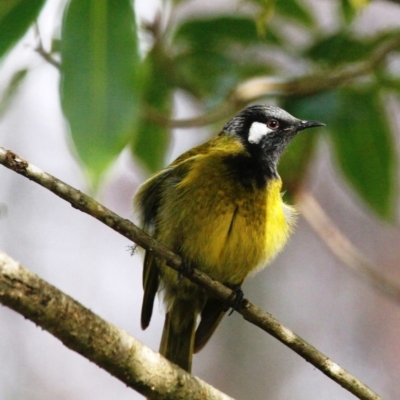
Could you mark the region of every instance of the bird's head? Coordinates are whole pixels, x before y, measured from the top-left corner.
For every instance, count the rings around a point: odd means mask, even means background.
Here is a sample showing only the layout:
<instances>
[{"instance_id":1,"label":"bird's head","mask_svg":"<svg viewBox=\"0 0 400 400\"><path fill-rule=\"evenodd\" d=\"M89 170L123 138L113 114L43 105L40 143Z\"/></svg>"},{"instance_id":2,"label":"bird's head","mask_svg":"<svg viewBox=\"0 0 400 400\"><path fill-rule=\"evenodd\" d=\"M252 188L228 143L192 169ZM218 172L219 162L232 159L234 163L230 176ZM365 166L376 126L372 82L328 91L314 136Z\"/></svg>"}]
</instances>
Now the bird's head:
<instances>
[{"instance_id":1,"label":"bird's head","mask_svg":"<svg viewBox=\"0 0 400 400\"><path fill-rule=\"evenodd\" d=\"M229 121L224 127L222 133L235 136L242 142L252 157L260 158L260 161L267 162L275 170L278 160L282 153L289 143L299 131L313 127L326 125L317 121L309 121L297 119L287 112L279 107L264 105L254 105L245 109Z\"/></svg>"}]
</instances>

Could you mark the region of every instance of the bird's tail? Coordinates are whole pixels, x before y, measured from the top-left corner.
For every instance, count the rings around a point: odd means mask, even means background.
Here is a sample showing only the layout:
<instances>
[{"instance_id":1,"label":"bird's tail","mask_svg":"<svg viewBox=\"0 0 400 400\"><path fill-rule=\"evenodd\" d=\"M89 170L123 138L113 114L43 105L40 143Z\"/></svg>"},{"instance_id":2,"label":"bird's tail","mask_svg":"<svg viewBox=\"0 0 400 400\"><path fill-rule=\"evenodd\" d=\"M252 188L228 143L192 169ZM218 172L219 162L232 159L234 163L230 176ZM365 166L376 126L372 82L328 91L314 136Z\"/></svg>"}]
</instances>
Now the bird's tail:
<instances>
[{"instance_id":1,"label":"bird's tail","mask_svg":"<svg viewBox=\"0 0 400 400\"><path fill-rule=\"evenodd\" d=\"M172 362L176 364L186 371L191 372L192 359L197 315L196 308L194 304L195 302L184 301L175 299L170 309L166 314L160 347L160 353Z\"/></svg>"}]
</instances>

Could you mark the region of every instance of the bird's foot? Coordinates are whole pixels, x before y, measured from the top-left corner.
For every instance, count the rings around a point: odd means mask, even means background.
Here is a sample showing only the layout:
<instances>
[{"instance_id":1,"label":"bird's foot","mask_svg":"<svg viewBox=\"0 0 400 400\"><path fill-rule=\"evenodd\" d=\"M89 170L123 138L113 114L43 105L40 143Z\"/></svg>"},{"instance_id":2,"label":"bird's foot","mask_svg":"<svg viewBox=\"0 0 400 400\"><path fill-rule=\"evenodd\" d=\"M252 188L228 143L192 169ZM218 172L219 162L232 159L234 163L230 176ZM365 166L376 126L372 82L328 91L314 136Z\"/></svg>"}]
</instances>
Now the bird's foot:
<instances>
[{"instance_id":1,"label":"bird's foot","mask_svg":"<svg viewBox=\"0 0 400 400\"><path fill-rule=\"evenodd\" d=\"M233 292L231 297L234 301L234 303L229 314L227 315L229 316L235 311L236 311L239 309L244 298L244 293L242 290L240 285L233 285L231 288Z\"/></svg>"},{"instance_id":2,"label":"bird's foot","mask_svg":"<svg viewBox=\"0 0 400 400\"><path fill-rule=\"evenodd\" d=\"M187 263L183 261L180 267L179 268L178 273L178 277L177 282L179 283L182 281L183 277L190 274L192 270L192 269Z\"/></svg>"}]
</instances>

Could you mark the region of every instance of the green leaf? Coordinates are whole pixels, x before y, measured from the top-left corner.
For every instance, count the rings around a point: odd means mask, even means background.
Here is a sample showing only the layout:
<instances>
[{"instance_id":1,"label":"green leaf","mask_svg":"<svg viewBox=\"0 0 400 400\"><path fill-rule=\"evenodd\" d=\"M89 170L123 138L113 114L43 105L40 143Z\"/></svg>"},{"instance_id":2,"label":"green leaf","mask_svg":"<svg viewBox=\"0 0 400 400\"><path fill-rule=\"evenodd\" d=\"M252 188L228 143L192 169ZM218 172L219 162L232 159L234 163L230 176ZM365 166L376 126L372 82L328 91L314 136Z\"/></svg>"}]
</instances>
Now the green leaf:
<instances>
[{"instance_id":1,"label":"green leaf","mask_svg":"<svg viewBox=\"0 0 400 400\"><path fill-rule=\"evenodd\" d=\"M351 23L357 14L357 10L354 6L350 0L340 0L340 4L341 12L345 21L347 24Z\"/></svg>"},{"instance_id":2,"label":"green leaf","mask_svg":"<svg viewBox=\"0 0 400 400\"><path fill-rule=\"evenodd\" d=\"M63 23L61 47L62 65L61 93L63 110L68 120L74 144L80 158L83 162L94 184L98 183L99 177L129 141L133 123L136 117L137 99L140 88L139 62L134 14L129 0L72 0L67 8Z\"/></svg>"},{"instance_id":3,"label":"green leaf","mask_svg":"<svg viewBox=\"0 0 400 400\"><path fill-rule=\"evenodd\" d=\"M209 95L215 98L220 98L225 96L235 83L237 81L232 76L235 65L225 54L217 52L197 50L199 51L184 53L176 57L175 62L181 81L176 84L182 88L189 90L192 94L199 98L203 98Z\"/></svg>"},{"instance_id":4,"label":"green leaf","mask_svg":"<svg viewBox=\"0 0 400 400\"><path fill-rule=\"evenodd\" d=\"M14 73L8 85L2 94L0 101L0 117L5 113L13 99L15 94L24 80L27 74L28 70L27 69L23 69Z\"/></svg>"},{"instance_id":5,"label":"green leaf","mask_svg":"<svg viewBox=\"0 0 400 400\"><path fill-rule=\"evenodd\" d=\"M141 111L137 126L132 135L131 148L132 154L139 159L150 172L155 172L164 166L165 155L170 139L170 128L165 124L163 124L153 118L147 116L149 112L154 112L166 118L169 118L172 110L172 88L170 85L168 62L156 46L148 55L144 63L147 77L145 85L143 89L143 97L141 103Z\"/></svg>"},{"instance_id":6,"label":"green leaf","mask_svg":"<svg viewBox=\"0 0 400 400\"><path fill-rule=\"evenodd\" d=\"M369 4L369 0L340 0L341 11L345 22L346 24L350 24L354 19L362 8Z\"/></svg>"},{"instance_id":7,"label":"green leaf","mask_svg":"<svg viewBox=\"0 0 400 400\"><path fill-rule=\"evenodd\" d=\"M221 16L212 18L191 20L185 22L179 26L173 39L173 43L178 51L173 61L178 79L175 80L174 86L182 88L205 103L207 109L212 108L228 95L234 86L244 78L251 76L270 73L272 68L268 64L260 55L260 45L280 44L280 39L269 30L265 36L259 34L254 20L244 16Z\"/></svg>"},{"instance_id":8,"label":"green leaf","mask_svg":"<svg viewBox=\"0 0 400 400\"><path fill-rule=\"evenodd\" d=\"M377 80L380 87L388 91L392 92L398 96L400 95L400 78L396 76L391 76L388 74L383 74L385 75L381 75L377 76Z\"/></svg>"},{"instance_id":9,"label":"green leaf","mask_svg":"<svg viewBox=\"0 0 400 400\"><path fill-rule=\"evenodd\" d=\"M315 153L316 144L319 138L320 132L312 130L308 130L299 134L293 141L283 155L279 164L279 173L282 178L283 184L283 189L290 197L294 197L296 193L303 183L310 163Z\"/></svg>"},{"instance_id":10,"label":"green leaf","mask_svg":"<svg viewBox=\"0 0 400 400\"><path fill-rule=\"evenodd\" d=\"M250 57L243 52L235 53L226 53L214 50L210 50L198 49L197 51L189 52L185 52L177 56L174 61L176 70L179 78L175 83L176 86L185 90L205 103L206 108L210 109L214 107L227 97L234 87L245 78L268 74L272 72L272 68L264 61L255 59Z\"/></svg>"},{"instance_id":11,"label":"green leaf","mask_svg":"<svg viewBox=\"0 0 400 400\"><path fill-rule=\"evenodd\" d=\"M346 89L322 93L311 97L290 99L286 100L283 107L298 118L318 120L326 123L336 156L340 168L349 182L359 195L376 214L385 219L393 218L394 209L393 197L395 192L395 168L396 162L395 147L385 112L378 91L372 88L362 90ZM296 170L293 175L297 179L301 179L301 175L308 160L307 148L304 148L294 155L300 160L286 167L283 163L283 174L286 169L300 168L299 178L296 177ZM308 135L317 135L318 131L300 133L305 147L309 145L304 137ZM293 143L295 151L297 146L301 147L300 138L296 138ZM293 179L289 174L289 178L285 177L284 183L292 184ZM308 136L308 141L316 140ZM288 154L293 147L289 146ZM286 162L284 157L282 163ZM291 157L289 153L286 157Z\"/></svg>"},{"instance_id":12,"label":"green leaf","mask_svg":"<svg viewBox=\"0 0 400 400\"><path fill-rule=\"evenodd\" d=\"M245 0L246 2L251 4L252 13L254 16L254 20L259 36L265 36L267 29L267 24L273 15L275 10L275 6L276 0Z\"/></svg>"},{"instance_id":13,"label":"green leaf","mask_svg":"<svg viewBox=\"0 0 400 400\"><path fill-rule=\"evenodd\" d=\"M288 192L289 196L294 196L299 188L304 182L309 165L313 158L318 141L322 134L321 128L317 129L312 129L302 132L296 137L282 156L279 166L279 172L282 178L284 186L284 190ZM297 118L304 120L317 120L321 122L326 123L335 107L332 93L326 92L315 96L298 98L288 98L283 101L282 107Z\"/></svg>"},{"instance_id":14,"label":"green leaf","mask_svg":"<svg viewBox=\"0 0 400 400\"><path fill-rule=\"evenodd\" d=\"M4 56L9 49L20 39L38 16L46 0L9 0L0 2L0 57Z\"/></svg>"},{"instance_id":15,"label":"green leaf","mask_svg":"<svg viewBox=\"0 0 400 400\"><path fill-rule=\"evenodd\" d=\"M280 44L280 39L270 30L267 31L265 36L259 36L255 22L251 18L231 16L216 17L203 19L198 19L186 21L178 27L173 41L178 44L188 45L195 50L200 49L210 51L214 48L218 48L226 51L226 46L234 44L235 46L240 45L244 46L270 43L271 44Z\"/></svg>"},{"instance_id":16,"label":"green leaf","mask_svg":"<svg viewBox=\"0 0 400 400\"><path fill-rule=\"evenodd\" d=\"M379 33L370 39L371 45L375 47L383 43L388 42L392 40L396 41L399 39L400 33L400 28L395 28L397 29L392 29L379 32ZM399 52L399 48L395 49L392 50L395 51Z\"/></svg>"},{"instance_id":17,"label":"green leaf","mask_svg":"<svg viewBox=\"0 0 400 400\"><path fill-rule=\"evenodd\" d=\"M332 119L332 115L336 115L338 112L338 104L337 93L332 91L328 92L323 92L313 96L289 98L284 101L283 108L296 117L303 120L316 120L326 124ZM309 131L314 133L314 130Z\"/></svg>"},{"instance_id":18,"label":"green leaf","mask_svg":"<svg viewBox=\"0 0 400 400\"><path fill-rule=\"evenodd\" d=\"M373 47L370 41L363 41L352 37L347 33L342 31L331 36L323 38L319 40L305 52L305 56L310 58L315 61L325 64L328 66L337 66L343 64L359 61L367 58L370 54Z\"/></svg>"},{"instance_id":19,"label":"green leaf","mask_svg":"<svg viewBox=\"0 0 400 400\"><path fill-rule=\"evenodd\" d=\"M300 1L296 0L277 0L275 4L276 10L279 13L283 16L291 19L306 27L314 27L315 23L313 15L309 12L308 8Z\"/></svg>"},{"instance_id":20,"label":"green leaf","mask_svg":"<svg viewBox=\"0 0 400 400\"><path fill-rule=\"evenodd\" d=\"M347 89L338 91L336 112L332 113L329 125L333 145L339 165L346 177L361 197L376 214L385 219L393 218L394 214L395 172L396 158L395 147L384 108L378 92L374 89L360 90Z\"/></svg>"}]
</instances>

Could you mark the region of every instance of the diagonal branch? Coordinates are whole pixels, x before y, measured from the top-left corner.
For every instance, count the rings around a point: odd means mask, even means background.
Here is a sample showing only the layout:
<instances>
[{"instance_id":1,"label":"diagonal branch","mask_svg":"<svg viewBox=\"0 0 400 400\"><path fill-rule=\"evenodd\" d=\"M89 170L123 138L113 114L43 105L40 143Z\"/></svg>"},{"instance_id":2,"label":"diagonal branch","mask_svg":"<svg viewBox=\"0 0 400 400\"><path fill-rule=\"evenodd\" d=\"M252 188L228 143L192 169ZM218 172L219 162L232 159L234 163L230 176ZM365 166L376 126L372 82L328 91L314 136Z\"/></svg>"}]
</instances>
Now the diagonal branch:
<instances>
[{"instance_id":1,"label":"diagonal branch","mask_svg":"<svg viewBox=\"0 0 400 400\"><path fill-rule=\"evenodd\" d=\"M305 96L319 93L339 86L362 77L369 75L379 64L383 62L390 53L400 49L400 34L378 45L367 60L340 68L332 71L324 71L296 78L279 78L267 76L263 77L252 78L238 85L224 103L209 113L189 119L171 120L153 110L148 110L148 117L152 120L164 125L176 128L188 128L208 125L229 117L249 103L253 102L261 98L270 97Z\"/></svg>"},{"instance_id":2,"label":"diagonal branch","mask_svg":"<svg viewBox=\"0 0 400 400\"><path fill-rule=\"evenodd\" d=\"M35 33L38 39L38 43L36 49L35 49L38 54L46 61L60 71L61 67L61 62L57 61L52 55L52 54L46 51L43 45L43 42L40 34L39 27L37 23L34 24L35 32Z\"/></svg>"},{"instance_id":3,"label":"diagonal branch","mask_svg":"<svg viewBox=\"0 0 400 400\"><path fill-rule=\"evenodd\" d=\"M368 59L333 71L325 71L294 78L278 78L269 76L253 78L243 82L236 87L224 102L210 112L193 118L175 120L169 118L150 108L146 110L146 116L161 125L173 128L192 128L208 125L230 117L246 105L261 98L270 97L304 96L316 94L339 86L369 74L393 52L400 49L400 35L379 44ZM51 54L44 49L37 25L36 26L36 33L38 37L38 44L36 51L48 62L58 69L61 69L61 63L53 58ZM400 0L387 0L399 4Z\"/></svg>"},{"instance_id":4,"label":"diagonal branch","mask_svg":"<svg viewBox=\"0 0 400 400\"><path fill-rule=\"evenodd\" d=\"M21 314L49 332L62 341L64 345L82 355L140 393L153 399L162 399L169 398L202 400L206 398L212 400L234 400L198 378L189 374L120 329L105 321L59 290L23 267L0 250L0 302Z\"/></svg>"},{"instance_id":5,"label":"diagonal branch","mask_svg":"<svg viewBox=\"0 0 400 400\"><path fill-rule=\"evenodd\" d=\"M353 271L365 281L396 302L400 304L400 288L396 286L377 271L376 267L369 262L352 244L339 230L326 214L316 199L310 193L305 190L301 190L296 197L297 203L302 215L311 227L330 250L339 260Z\"/></svg>"},{"instance_id":6,"label":"diagonal branch","mask_svg":"<svg viewBox=\"0 0 400 400\"><path fill-rule=\"evenodd\" d=\"M93 199L29 163L14 153L0 147L0 163L14 171L43 186L70 203L74 207L94 217L108 226L152 253L159 258L165 259L171 268L178 270L182 263L181 258L149 236L128 220L123 219ZM245 319L269 333L309 362L333 380L362 400L382 400L382 398L363 383L293 332L284 326L270 314L262 311L261 309L245 299L237 310ZM195 268L194 271L185 277L205 288L208 292L230 305L235 307L235 299L234 292L230 289Z\"/></svg>"}]
</instances>

